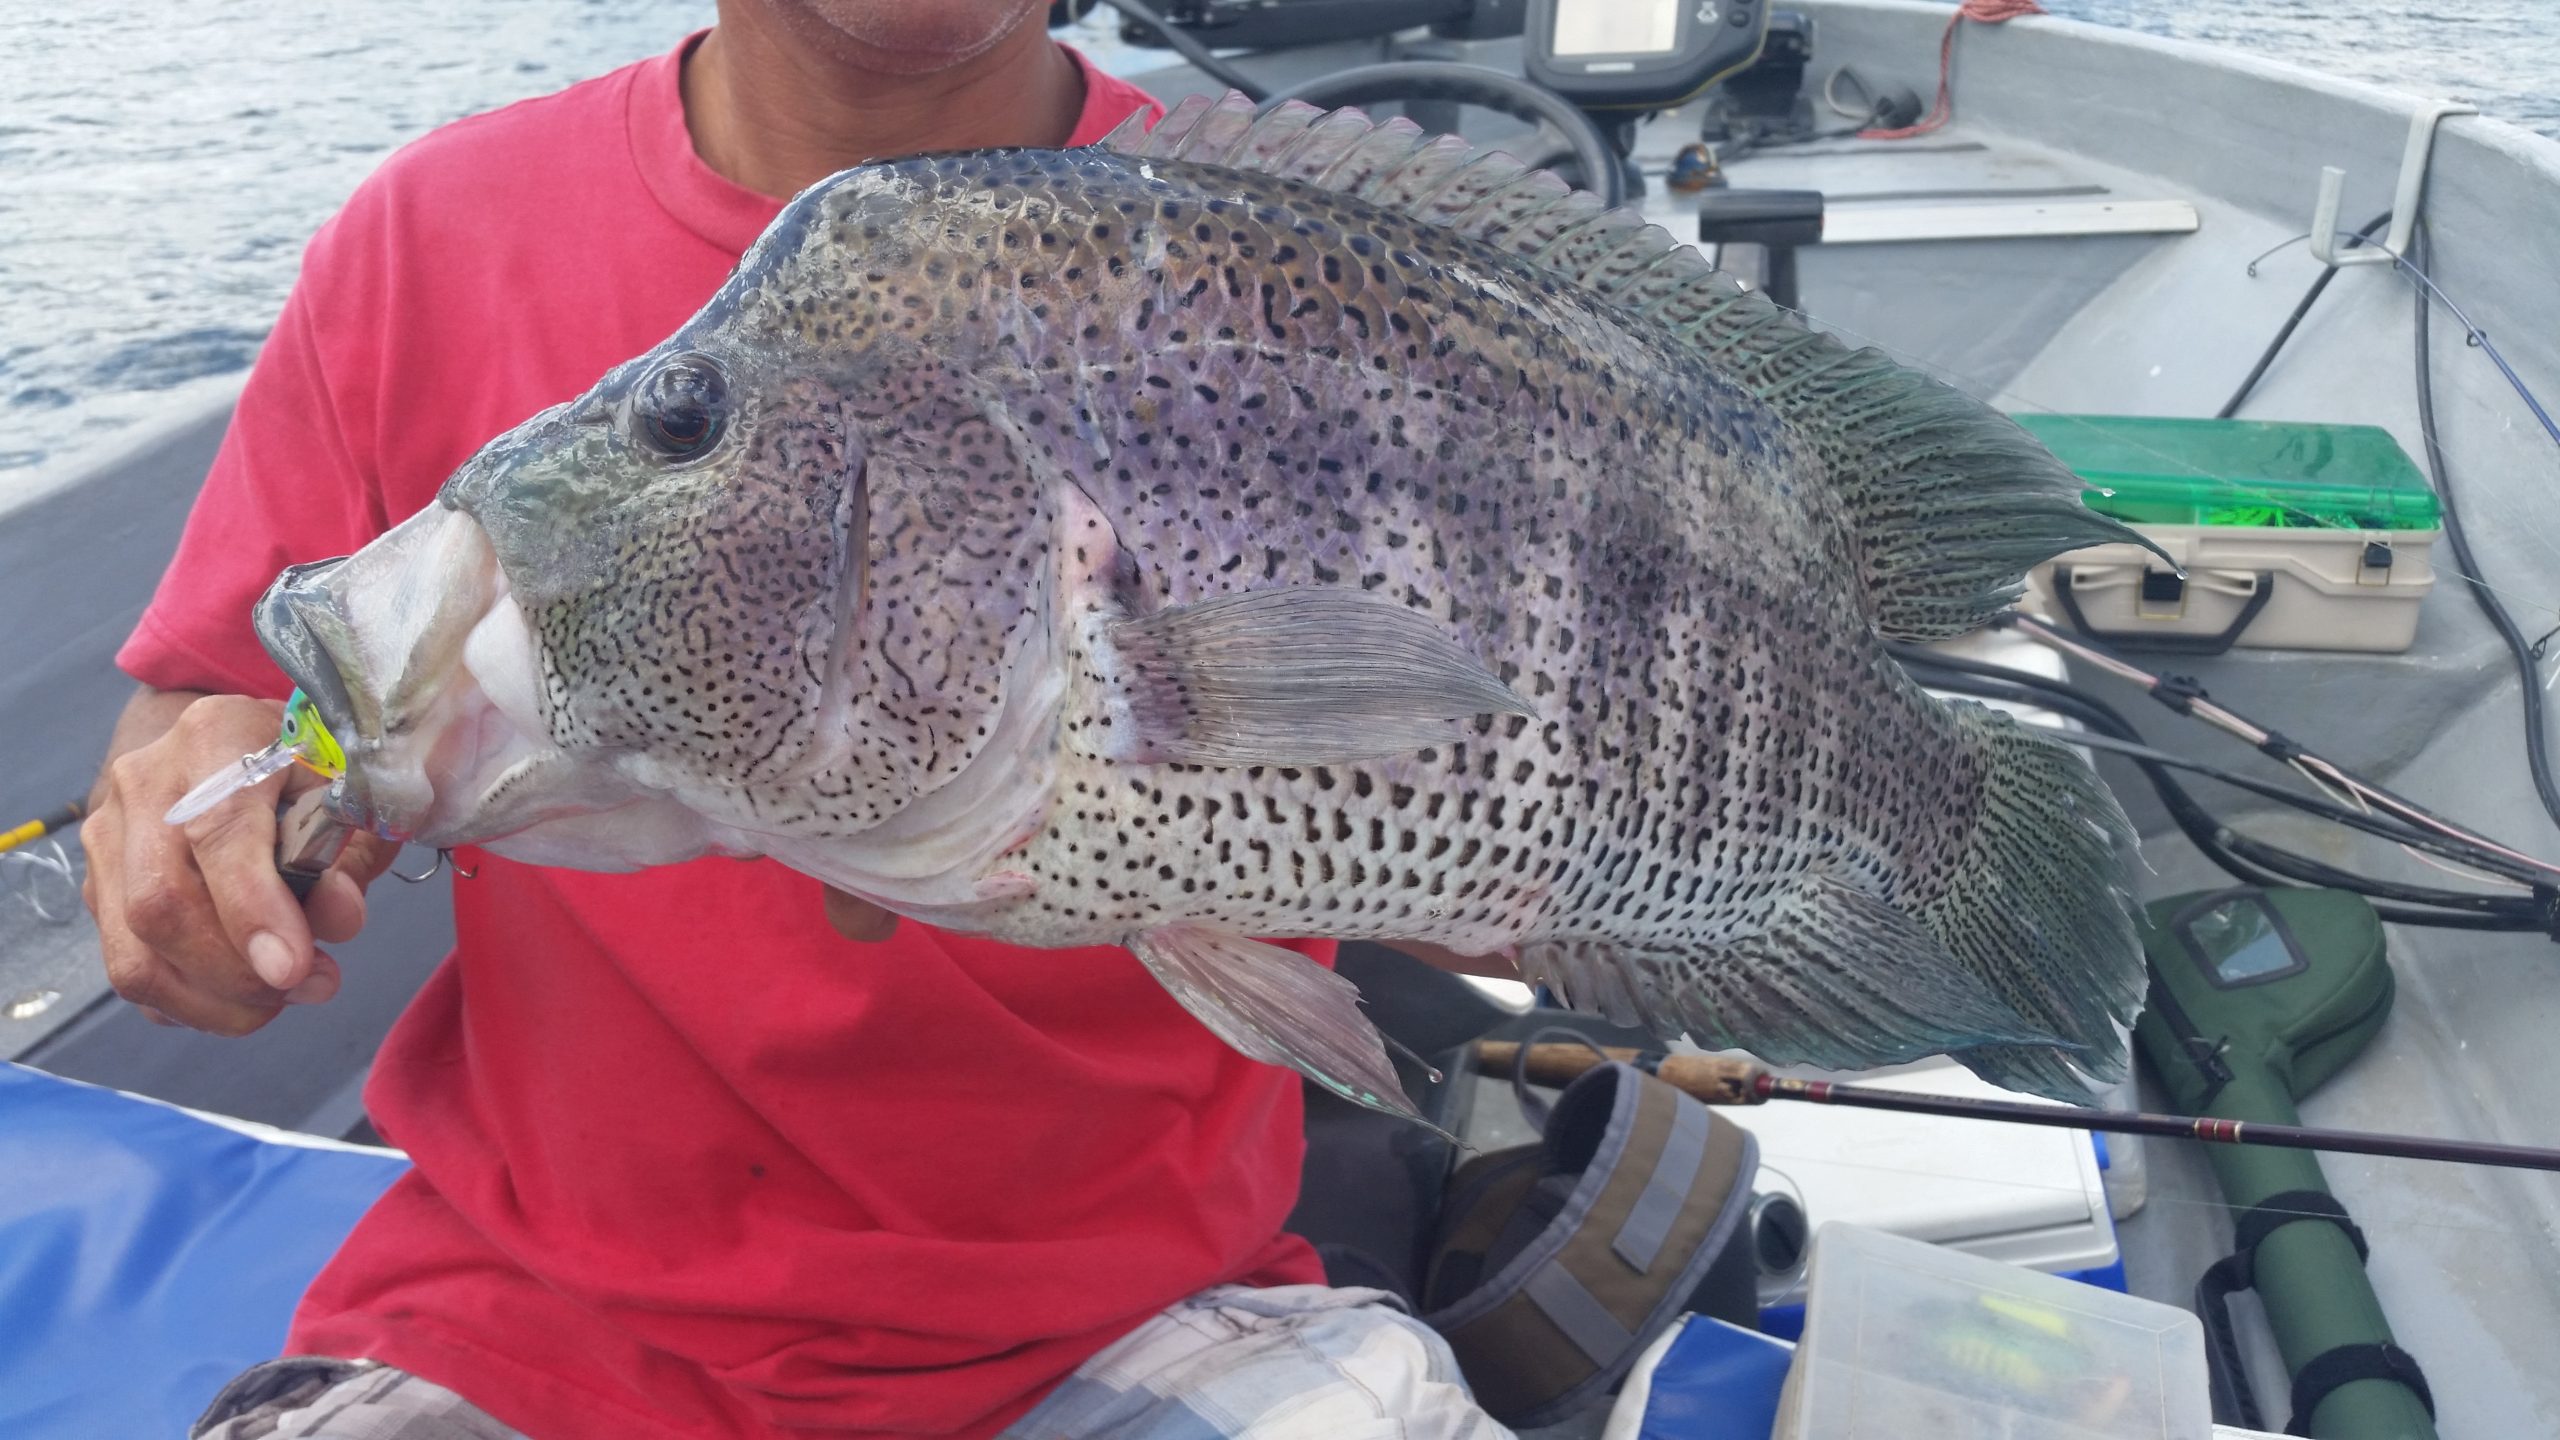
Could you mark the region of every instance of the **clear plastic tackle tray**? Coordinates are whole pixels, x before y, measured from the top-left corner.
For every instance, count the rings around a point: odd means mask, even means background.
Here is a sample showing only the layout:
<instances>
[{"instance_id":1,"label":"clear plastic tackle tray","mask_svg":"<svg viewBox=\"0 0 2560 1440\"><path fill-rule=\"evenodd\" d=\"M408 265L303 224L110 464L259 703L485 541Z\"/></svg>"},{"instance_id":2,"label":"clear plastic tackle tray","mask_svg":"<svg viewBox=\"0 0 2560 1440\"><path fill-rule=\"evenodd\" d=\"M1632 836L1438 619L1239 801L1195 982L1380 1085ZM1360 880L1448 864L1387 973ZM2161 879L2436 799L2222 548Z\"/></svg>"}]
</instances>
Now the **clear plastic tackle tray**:
<instances>
[{"instance_id":1,"label":"clear plastic tackle tray","mask_svg":"<svg viewBox=\"0 0 2560 1440\"><path fill-rule=\"evenodd\" d=\"M2175 1308L1854 1225L1833 1222L1817 1232L1808 1293L1808 1321L1788 1376L1773 1440L2210 1440L2212 1423L2202 1328L2193 1316Z\"/></svg>"}]
</instances>

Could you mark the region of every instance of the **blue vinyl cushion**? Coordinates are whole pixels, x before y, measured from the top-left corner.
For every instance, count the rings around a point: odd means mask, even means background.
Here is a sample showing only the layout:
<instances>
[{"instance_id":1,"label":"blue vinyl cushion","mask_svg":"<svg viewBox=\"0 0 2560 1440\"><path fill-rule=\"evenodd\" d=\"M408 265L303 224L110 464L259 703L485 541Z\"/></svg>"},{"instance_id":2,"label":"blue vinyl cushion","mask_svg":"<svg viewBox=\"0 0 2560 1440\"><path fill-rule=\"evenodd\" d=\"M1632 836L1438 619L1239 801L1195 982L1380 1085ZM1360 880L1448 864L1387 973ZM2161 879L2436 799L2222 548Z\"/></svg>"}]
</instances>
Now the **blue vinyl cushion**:
<instances>
[{"instance_id":1,"label":"blue vinyl cushion","mask_svg":"<svg viewBox=\"0 0 2560 1440\"><path fill-rule=\"evenodd\" d=\"M1792 1360L1792 1346L1703 1315L1692 1315L1653 1368L1637 1440L1767 1440L1773 1431L1783 1388Z\"/></svg>"},{"instance_id":2,"label":"blue vinyl cushion","mask_svg":"<svg viewBox=\"0 0 2560 1440\"><path fill-rule=\"evenodd\" d=\"M12 1440L154 1440L181 1436L221 1385L241 1369L278 1354L299 1296L361 1215L408 1164L392 1152L318 1148L256 1138L157 1103L0 1062L0 1435Z\"/></svg>"}]
</instances>

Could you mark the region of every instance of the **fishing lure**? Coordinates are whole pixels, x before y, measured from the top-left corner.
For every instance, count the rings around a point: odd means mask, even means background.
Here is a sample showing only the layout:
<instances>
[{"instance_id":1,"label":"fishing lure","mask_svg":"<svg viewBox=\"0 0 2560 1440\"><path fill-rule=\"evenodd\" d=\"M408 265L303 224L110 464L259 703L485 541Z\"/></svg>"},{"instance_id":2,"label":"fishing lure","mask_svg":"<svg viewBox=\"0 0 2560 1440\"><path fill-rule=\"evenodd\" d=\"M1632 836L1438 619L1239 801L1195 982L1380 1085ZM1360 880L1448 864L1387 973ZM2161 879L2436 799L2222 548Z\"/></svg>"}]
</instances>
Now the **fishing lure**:
<instances>
[{"instance_id":1,"label":"fishing lure","mask_svg":"<svg viewBox=\"0 0 2560 1440\"><path fill-rule=\"evenodd\" d=\"M265 749L242 757L236 764L222 768L193 788L166 813L166 823L180 826L205 813L232 794L252 787L297 763L333 780L344 774L347 762L342 748L322 720L315 706L299 688L288 699L277 739Z\"/></svg>"}]
</instances>

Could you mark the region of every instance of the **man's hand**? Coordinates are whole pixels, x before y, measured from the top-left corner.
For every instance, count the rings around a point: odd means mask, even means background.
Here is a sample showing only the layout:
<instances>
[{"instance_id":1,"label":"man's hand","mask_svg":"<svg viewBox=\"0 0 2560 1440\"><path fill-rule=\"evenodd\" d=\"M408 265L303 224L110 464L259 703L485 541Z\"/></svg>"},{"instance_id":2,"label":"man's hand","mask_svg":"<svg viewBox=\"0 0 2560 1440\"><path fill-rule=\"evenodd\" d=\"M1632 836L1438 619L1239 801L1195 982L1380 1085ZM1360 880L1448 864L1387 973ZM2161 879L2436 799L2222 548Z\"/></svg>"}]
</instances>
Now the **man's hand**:
<instances>
[{"instance_id":1,"label":"man's hand","mask_svg":"<svg viewBox=\"0 0 2560 1440\"><path fill-rule=\"evenodd\" d=\"M116 991L157 1020L233 1036L264 1026L286 1003L316 1003L334 997L342 978L336 962L313 943L351 940L365 922L364 888L390 864L397 847L359 833L301 904L275 870L276 808L281 795L324 782L300 766L231 797L181 828L164 822L165 812L200 779L275 740L283 711L278 702L147 690L127 706L81 833L89 864L84 896L99 927L106 972Z\"/></svg>"},{"instance_id":2,"label":"man's hand","mask_svg":"<svg viewBox=\"0 0 2560 1440\"><path fill-rule=\"evenodd\" d=\"M830 924L843 938L864 942L875 942L888 939L896 930L900 918L891 912L840 890L829 888L825 892L825 913Z\"/></svg>"}]
</instances>

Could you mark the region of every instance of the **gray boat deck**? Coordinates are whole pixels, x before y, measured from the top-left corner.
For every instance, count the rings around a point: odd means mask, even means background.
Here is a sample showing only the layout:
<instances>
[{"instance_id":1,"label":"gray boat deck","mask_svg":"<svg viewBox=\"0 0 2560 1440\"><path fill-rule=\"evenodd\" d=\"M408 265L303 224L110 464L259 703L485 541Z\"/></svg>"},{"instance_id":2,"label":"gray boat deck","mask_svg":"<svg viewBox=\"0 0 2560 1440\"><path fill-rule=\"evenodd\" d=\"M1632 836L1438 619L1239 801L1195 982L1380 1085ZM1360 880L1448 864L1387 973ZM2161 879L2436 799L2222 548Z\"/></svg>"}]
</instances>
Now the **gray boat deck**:
<instances>
[{"instance_id":1,"label":"gray boat deck","mask_svg":"<svg viewBox=\"0 0 2560 1440\"><path fill-rule=\"evenodd\" d=\"M1835 141L1750 156L1731 168L1735 184L1824 189L1851 233L1916 233L1918 211L1974 208L2007 216L2002 235L1830 243L1802 254L1803 303L1820 320L2014 410L2210 415L2317 271L2301 246L2320 164L2345 167L2350 225L2386 204L2412 100L2237 55L2047 19L1967 29L1960 43L1955 126L1918 142ZM2560 1370L2541 1362L2560 1333L2560 1179L2342 1155L2325 1162L2332 1185L2373 1239L2372 1276L2403 1343L2427 1365L2448 1437L2560 1435ZM104 666L167 550L219 415L219 399L193 424L43 499L0 506L0 602L49 622L0 633L0 714L11 737L0 807L36 811L80 790L124 687ZM437 890L384 886L380 932L348 952L346 995L322 1015L292 1015L245 1043L158 1031L97 998L87 924L33 928L0 897L0 1004L28 989L59 988L67 998L33 1020L0 1020L0 1049L77 1075L287 1125L338 1126L371 1043L444 945ZM2247 653L2180 664L2228 702L2501 838L2548 856L2560 842L2525 785L2512 672L2447 567L2405 657ZM2543 938L2396 929L2400 1008L2371 1053L2302 1107L2310 1123L2560 1144L2560 1074L2543 1062L2560 1025L2560 954ZM2442 130L2430 194L2436 273L2530 378L2560 388L2560 147L2489 120L2459 119ZM2530 633L2560 621L2560 459L2484 360L2440 322L2434 370L2452 470L2475 519L2483 565ZM2343 274L2243 413L2260 417L2381 423L2417 454L2407 283L2382 270ZM2121 1230L2136 1291L2179 1304L2230 1235L2209 1176L2190 1146L2148 1147L2150 1204ZM1945 8L1899 0L1817 0L1817 80L1837 63L1929 93ZM2164 824L2138 777L2108 769L2147 833L2145 891L2156 896L2222 883ZM2215 795L2252 832L2379 873L2442 880L2387 849L2318 835ZM2119 705L2163 743L2245 769L2260 760L2123 692ZM2073 234L2095 205L2155 219L2192 206L2196 225ZM1656 175L1695 124L1673 117L1646 126L1639 157ZM1683 239L1695 234L1694 202L1653 184L1645 208ZM1203 87L1188 70L1140 77L1161 95ZM1362 56L1348 49L1292 62L1309 71Z\"/></svg>"}]
</instances>

